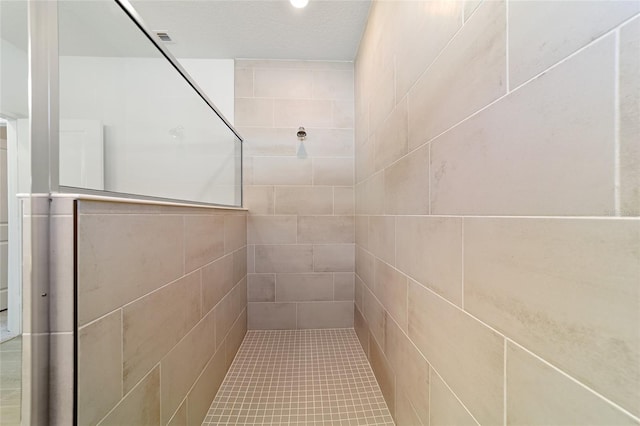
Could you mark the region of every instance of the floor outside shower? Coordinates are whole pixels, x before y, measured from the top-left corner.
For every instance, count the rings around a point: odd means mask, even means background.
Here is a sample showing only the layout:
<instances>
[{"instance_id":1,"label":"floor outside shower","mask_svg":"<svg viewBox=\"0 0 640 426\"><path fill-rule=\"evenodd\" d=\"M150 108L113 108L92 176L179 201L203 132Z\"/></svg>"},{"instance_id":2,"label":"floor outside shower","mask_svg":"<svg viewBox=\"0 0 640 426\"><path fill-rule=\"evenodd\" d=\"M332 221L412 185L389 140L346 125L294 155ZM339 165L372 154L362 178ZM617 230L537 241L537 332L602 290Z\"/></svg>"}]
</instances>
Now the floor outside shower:
<instances>
[{"instance_id":1,"label":"floor outside shower","mask_svg":"<svg viewBox=\"0 0 640 426\"><path fill-rule=\"evenodd\" d=\"M238 425L271 424L358 425L390 425L394 424L377 382L353 329L331 329L327 330L290 330L248 331L240 349L204 420L203 425L233 424Z\"/></svg>"}]
</instances>

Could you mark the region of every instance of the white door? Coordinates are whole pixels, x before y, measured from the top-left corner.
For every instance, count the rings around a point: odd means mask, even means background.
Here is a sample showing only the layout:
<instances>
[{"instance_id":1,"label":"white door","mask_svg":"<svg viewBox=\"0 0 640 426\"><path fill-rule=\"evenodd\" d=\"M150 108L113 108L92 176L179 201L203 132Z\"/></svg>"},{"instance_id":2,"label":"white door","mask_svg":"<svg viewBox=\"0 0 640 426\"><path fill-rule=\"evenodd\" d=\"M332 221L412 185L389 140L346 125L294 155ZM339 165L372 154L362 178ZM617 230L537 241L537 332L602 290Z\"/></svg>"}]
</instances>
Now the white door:
<instances>
[{"instance_id":1,"label":"white door","mask_svg":"<svg viewBox=\"0 0 640 426\"><path fill-rule=\"evenodd\" d=\"M59 184L64 186L100 190L104 190L104 162L103 129L102 123L97 120L77 120L66 119L60 121L60 130L59 149L60 163Z\"/></svg>"}]
</instances>

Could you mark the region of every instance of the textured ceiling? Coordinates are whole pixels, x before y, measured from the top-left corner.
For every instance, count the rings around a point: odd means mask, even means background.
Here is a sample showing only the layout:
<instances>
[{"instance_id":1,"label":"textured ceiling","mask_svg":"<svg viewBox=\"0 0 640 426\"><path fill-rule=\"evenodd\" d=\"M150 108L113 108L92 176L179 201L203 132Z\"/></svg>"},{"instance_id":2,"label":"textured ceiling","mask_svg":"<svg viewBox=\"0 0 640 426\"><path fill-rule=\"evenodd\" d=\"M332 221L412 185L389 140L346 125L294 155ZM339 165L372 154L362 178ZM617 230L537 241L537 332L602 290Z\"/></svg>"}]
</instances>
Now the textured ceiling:
<instances>
[{"instance_id":1,"label":"textured ceiling","mask_svg":"<svg viewBox=\"0 0 640 426\"><path fill-rule=\"evenodd\" d=\"M238 0L162 1L139 0L132 3L152 30L167 30L176 43L167 45L175 56L190 58L231 58L333 60L354 60L367 18L370 4L370 0L311 0L305 9L294 9L287 0L245 1Z\"/></svg>"}]
</instances>

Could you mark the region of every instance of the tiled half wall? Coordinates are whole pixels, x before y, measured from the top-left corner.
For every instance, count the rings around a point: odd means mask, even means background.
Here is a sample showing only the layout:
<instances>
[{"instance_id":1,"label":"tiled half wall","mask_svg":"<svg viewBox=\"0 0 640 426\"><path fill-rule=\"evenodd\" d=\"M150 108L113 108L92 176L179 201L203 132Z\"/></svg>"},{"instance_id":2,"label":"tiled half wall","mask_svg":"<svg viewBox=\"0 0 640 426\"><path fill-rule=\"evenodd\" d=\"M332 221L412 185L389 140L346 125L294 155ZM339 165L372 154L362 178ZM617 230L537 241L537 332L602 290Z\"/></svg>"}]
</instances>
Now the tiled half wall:
<instances>
[{"instance_id":1,"label":"tiled half wall","mask_svg":"<svg viewBox=\"0 0 640 426\"><path fill-rule=\"evenodd\" d=\"M340 62L260 61L238 60L236 64L235 112L236 126L245 139L244 147L245 161L244 175L245 205L249 210L248 223L248 328L253 329L289 329L353 327L354 267L354 119L353 64ZM298 126L306 127L307 137L301 145L296 136Z\"/></svg>"},{"instance_id":2,"label":"tiled half wall","mask_svg":"<svg viewBox=\"0 0 640 426\"><path fill-rule=\"evenodd\" d=\"M441 1L374 1L356 63L356 329L398 425L525 424L552 425L636 425L640 423L640 19L639 2Z\"/></svg>"},{"instance_id":3,"label":"tiled half wall","mask_svg":"<svg viewBox=\"0 0 640 426\"><path fill-rule=\"evenodd\" d=\"M78 339L78 424L122 425L127 424L176 424L200 425L240 345L246 331L246 212L236 210L193 208L84 201L78 201L77 215Z\"/></svg>"}]
</instances>

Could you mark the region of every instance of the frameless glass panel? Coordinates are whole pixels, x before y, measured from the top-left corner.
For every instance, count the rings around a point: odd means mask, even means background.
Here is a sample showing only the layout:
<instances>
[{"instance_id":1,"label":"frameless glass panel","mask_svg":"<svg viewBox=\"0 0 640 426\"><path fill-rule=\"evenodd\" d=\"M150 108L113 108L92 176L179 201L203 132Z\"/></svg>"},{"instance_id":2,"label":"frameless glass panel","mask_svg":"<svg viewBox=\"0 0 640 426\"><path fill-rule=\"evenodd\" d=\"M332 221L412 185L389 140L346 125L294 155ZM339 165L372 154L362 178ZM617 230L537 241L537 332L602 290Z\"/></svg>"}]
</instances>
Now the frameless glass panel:
<instances>
[{"instance_id":1,"label":"frameless glass panel","mask_svg":"<svg viewBox=\"0 0 640 426\"><path fill-rule=\"evenodd\" d=\"M225 205L241 205L241 186L237 153L237 137L129 17L115 1L64 1L59 3L60 131L60 186Z\"/></svg>"},{"instance_id":2,"label":"frameless glass panel","mask_svg":"<svg viewBox=\"0 0 640 426\"><path fill-rule=\"evenodd\" d=\"M22 202L17 194L30 192L30 152L28 86L29 69L28 60L28 25L27 2L15 2L0 1L0 424L21 424L22 380L22 351L24 339L30 339L28 333L23 340L22 319L22 252L23 219ZM30 225L26 217L24 224ZM25 372L30 372L27 364Z\"/></svg>"}]
</instances>

